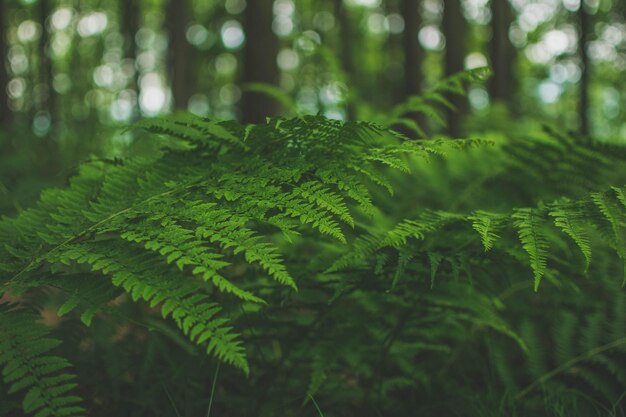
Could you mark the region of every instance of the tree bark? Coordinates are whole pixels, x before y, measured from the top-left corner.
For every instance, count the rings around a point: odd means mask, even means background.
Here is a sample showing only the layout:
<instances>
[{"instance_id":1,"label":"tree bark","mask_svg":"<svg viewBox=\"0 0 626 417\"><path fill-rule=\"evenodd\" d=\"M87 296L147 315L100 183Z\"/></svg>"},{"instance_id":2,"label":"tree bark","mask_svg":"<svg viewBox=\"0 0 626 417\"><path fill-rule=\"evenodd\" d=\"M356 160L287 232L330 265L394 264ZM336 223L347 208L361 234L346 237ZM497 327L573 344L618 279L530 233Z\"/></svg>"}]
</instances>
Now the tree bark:
<instances>
[{"instance_id":1,"label":"tree bark","mask_svg":"<svg viewBox=\"0 0 626 417\"><path fill-rule=\"evenodd\" d=\"M418 35L422 23L421 12L421 0L402 0L401 7L401 12L404 19L405 25L403 36L404 70L404 89L402 96L402 100L406 100L410 97L421 93L421 84L423 76L422 66L424 57L424 50L419 42ZM427 131L426 119L422 113L412 113L403 116L414 121L423 131ZM403 126L399 126L394 128L410 137L415 136L415 132Z\"/></svg>"},{"instance_id":2,"label":"tree bark","mask_svg":"<svg viewBox=\"0 0 626 417\"><path fill-rule=\"evenodd\" d=\"M273 0L254 0L248 1L244 14L244 27L246 38L243 60L244 64L243 83L262 83L276 85L278 80L278 69L276 60L278 52L278 39L272 30L273 14ZM278 105L275 100L268 96L257 92L245 91L242 100L242 118L245 123L264 123L266 117L273 116L278 112Z\"/></svg>"},{"instance_id":3,"label":"tree bark","mask_svg":"<svg viewBox=\"0 0 626 417\"><path fill-rule=\"evenodd\" d=\"M119 8L121 17L121 29L124 39L124 53L125 57L132 58L136 58L136 47L135 36L139 28L139 18L140 8L137 0L120 0Z\"/></svg>"},{"instance_id":4,"label":"tree bark","mask_svg":"<svg viewBox=\"0 0 626 417\"><path fill-rule=\"evenodd\" d=\"M133 120L139 114L138 109L138 98L140 90L139 85L139 73L136 66L137 50L137 44L135 39L140 23L140 9L139 0L120 0L119 9L121 20L121 31L124 38L124 57L132 61L134 69L134 75L130 83L129 88L135 91L136 95L133 104Z\"/></svg>"},{"instance_id":5,"label":"tree bark","mask_svg":"<svg viewBox=\"0 0 626 417\"><path fill-rule=\"evenodd\" d=\"M512 22L512 12L509 0L491 0L492 22L491 20L492 36L490 46L490 58L493 74L489 86L489 91L492 101L507 104L511 103L515 90L514 66L515 58L515 50L509 38L509 28Z\"/></svg>"},{"instance_id":6,"label":"tree bark","mask_svg":"<svg viewBox=\"0 0 626 417\"><path fill-rule=\"evenodd\" d=\"M39 0L39 14L40 24L42 28L42 33L39 42L40 74L40 81L43 87L40 100L40 110L48 111L53 127L56 120L55 95L53 87L53 82L54 72L52 59L48 56L48 52L50 37L47 28L46 21L50 13L49 1L43 0Z\"/></svg>"},{"instance_id":7,"label":"tree bark","mask_svg":"<svg viewBox=\"0 0 626 417\"><path fill-rule=\"evenodd\" d=\"M442 24L443 31L446 41L444 56L445 73L446 77L453 75L464 70L464 61L466 53L466 22L462 12L460 0L445 0ZM454 137L460 137L462 134L462 122L468 108L467 100L464 96L456 95L452 95L448 98L457 110L452 110L447 112L448 133Z\"/></svg>"},{"instance_id":8,"label":"tree bark","mask_svg":"<svg viewBox=\"0 0 626 417\"><path fill-rule=\"evenodd\" d=\"M421 90L423 51L418 39L418 34L422 22L420 10L421 0L402 0L402 12L405 23L405 28L403 38L403 43L405 59L404 67L405 73L405 95L408 96L419 94Z\"/></svg>"},{"instance_id":9,"label":"tree bark","mask_svg":"<svg viewBox=\"0 0 626 417\"><path fill-rule=\"evenodd\" d=\"M191 62L192 56L192 49L186 38L186 26L188 22L189 8L189 0L169 0L166 19L169 38L168 59L168 67L172 93L173 105L174 109L186 109L190 98L192 94L193 66Z\"/></svg>"},{"instance_id":10,"label":"tree bark","mask_svg":"<svg viewBox=\"0 0 626 417\"><path fill-rule=\"evenodd\" d=\"M128 59L132 59L134 65L137 58L137 42L135 41L135 37L139 28L139 17L140 9L138 0L120 0L121 3L119 7L121 18L121 30L124 37L124 57ZM136 80L132 82L136 83Z\"/></svg>"},{"instance_id":11,"label":"tree bark","mask_svg":"<svg viewBox=\"0 0 626 417\"><path fill-rule=\"evenodd\" d=\"M5 1L0 1L0 126L3 128L7 128L12 120L12 113L9 107L9 99L7 89L7 85L9 80L7 56L8 56L7 37L7 32L8 20L7 16L8 8Z\"/></svg>"},{"instance_id":12,"label":"tree bark","mask_svg":"<svg viewBox=\"0 0 626 417\"><path fill-rule=\"evenodd\" d=\"M581 68L581 74L579 94L580 96L578 110L580 121L580 133L584 136L590 135L589 114L589 99L590 69L590 60L587 51L587 43L589 39L590 29L590 16L585 7L584 1L582 1L578 12L579 18L579 56Z\"/></svg>"},{"instance_id":13,"label":"tree bark","mask_svg":"<svg viewBox=\"0 0 626 417\"><path fill-rule=\"evenodd\" d=\"M357 87L355 81L355 73L353 60L352 43L352 37L350 21L343 0L333 0L334 14L337 22L339 41L339 52L341 65L349 91L356 91ZM356 112L353 103L349 101L346 106L346 118L350 120L354 119Z\"/></svg>"}]
</instances>

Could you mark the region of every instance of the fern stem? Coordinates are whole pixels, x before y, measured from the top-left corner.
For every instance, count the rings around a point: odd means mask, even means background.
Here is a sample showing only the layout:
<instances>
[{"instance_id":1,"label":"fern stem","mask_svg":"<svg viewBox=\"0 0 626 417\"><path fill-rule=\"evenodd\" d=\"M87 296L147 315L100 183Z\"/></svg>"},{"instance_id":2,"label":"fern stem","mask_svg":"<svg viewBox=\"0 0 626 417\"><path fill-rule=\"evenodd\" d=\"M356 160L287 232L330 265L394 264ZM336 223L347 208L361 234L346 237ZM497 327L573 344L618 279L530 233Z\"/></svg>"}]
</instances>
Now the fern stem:
<instances>
[{"instance_id":1,"label":"fern stem","mask_svg":"<svg viewBox=\"0 0 626 417\"><path fill-rule=\"evenodd\" d=\"M320 417L324 417L324 416L319 406L315 400L313 396L309 395L309 397L314 405L317 411L320 416Z\"/></svg>"},{"instance_id":2,"label":"fern stem","mask_svg":"<svg viewBox=\"0 0 626 417\"><path fill-rule=\"evenodd\" d=\"M169 392L169 391L165 385L166 384L161 383L162 386L172 406L177 417L181 417L181 416L178 410L174 401Z\"/></svg>"},{"instance_id":3,"label":"fern stem","mask_svg":"<svg viewBox=\"0 0 626 417\"><path fill-rule=\"evenodd\" d=\"M207 413L206 417L210 417L213 401L217 380L220 368L221 362L218 361L212 385L211 391Z\"/></svg>"}]
</instances>

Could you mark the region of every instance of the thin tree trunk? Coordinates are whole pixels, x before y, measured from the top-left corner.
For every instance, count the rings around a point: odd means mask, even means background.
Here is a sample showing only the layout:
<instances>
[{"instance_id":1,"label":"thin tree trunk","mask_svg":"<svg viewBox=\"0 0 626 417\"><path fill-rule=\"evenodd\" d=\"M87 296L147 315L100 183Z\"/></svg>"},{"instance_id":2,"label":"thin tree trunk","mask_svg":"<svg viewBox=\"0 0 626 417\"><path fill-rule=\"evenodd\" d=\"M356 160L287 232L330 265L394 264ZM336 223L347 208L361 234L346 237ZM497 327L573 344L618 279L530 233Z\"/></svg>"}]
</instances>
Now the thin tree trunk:
<instances>
[{"instance_id":1,"label":"thin tree trunk","mask_svg":"<svg viewBox=\"0 0 626 417\"><path fill-rule=\"evenodd\" d=\"M244 27L246 38L244 50L244 56L243 83L262 83L276 85L278 80L278 69L276 59L278 52L278 39L272 30L273 14L273 0L254 0L248 1L244 14ZM242 118L245 123L263 123L266 117L277 115L278 105L275 100L268 96L257 92L245 91L242 100Z\"/></svg>"},{"instance_id":2,"label":"thin tree trunk","mask_svg":"<svg viewBox=\"0 0 626 417\"><path fill-rule=\"evenodd\" d=\"M7 56L8 51L7 42L7 30L8 20L7 16L8 8L5 1L0 1L0 126L3 128L7 128L12 120L12 113L9 107L9 99L7 89L7 85L9 80Z\"/></svg>"},{"instance_id":3,"label":"thin tree trunk","mask_svg":"<svg viewBox=\"0 0 626 417\"><path fill-rule=\"evenodd\" d=\"M422 67L424 55L424 51L418 39L418 34L422 24L421 11L421 0L402 0L402 13L405 23L405 29L403 35L404 63L404 90L403 99L406 100L411 96L421 94L421 84L423 76ZM414 113L405 116L415 121L422 130L426 131L426 121L424 115L419 113ZM415 135L415 133L403 127L398 127L398 130L410 137Z\"/></svg>"},{"instance_id":4,"label":"thin tree trunk","mask_svg":"<svg viewBox=\"0 0 626 417\"><path fill-rule=\"evenodd\" d=\"M467 35L465 18L462 13L461 4L460 0L446 0L444 4L444 10L442 23L442 27L446 42L444 57L445 75L450 76L464 70L464 61L466 53L466 47L465 43ZM457 108L448 112L447 116L448 128L448 133L454 137L460 137L462 134L462 122L464 114L467 112L468 106L466 97L458 95L451 95L449 98L450 102Z\"/></svg>"},{"instance_id":5,"label":"thin tree trunk","mask_svg":"<svg viewBox=\"0 0 626 417\"><path fill-rule=\"evenodd\" d=\"M137 45L135 41L135 35L139 28L139 12L140 14L139 0L120 0L119 8L121 16L121 29L124 39L124 49L125 57L132 58L136 58Z\"/></svg>"},{"instance_id":6,"label":"thin tree trunk","mask_svg":"<svg viewBox=\"0 0 626 417\"><path fill-rule=\"evenodd\" d=\"M186 26L188 21L189 7L189 0L169 0L167 11L168 32L169 36L168 65L172 92L173 104L174 109L186 109L190 98L192 94L192 82L193 78L192 74L193 70L191 63L192 53L191 45L186 41Z\"/></svg>"},{"instance_id":7,"label":"thin tree trunk","mask_svg":"<svg viewBox=\"0 0 626 417\"><path fill-rule=\"evenodd\" d=\"M405 95L408 96L419 94L421 90L420 86L422 77L423 50L418 39L418 34L422 22L420 10L421 0L402 0L402 12L405 23L405 27L403 41L405 60Z\"/></svg>"},{"instance_id":8,"label":"thin tree trunk","mask_svg":"<svg viewBox=\"0 0 626 417\"><path fill-rule=\"evenodd\" d=\"M580 120L580 131L583 136L587 136L590 134L589 115L589 99L590 67L590 61L586 47L589 39L590 27L590 17L583 2L581 2L579 13L579 55L581 66L581 74L579 95L580 94L578 111Z\"/></svg>"},{"instance_id":9,"label":"thin tree trunk","mask_svg":"<svg viewBox=\"0 0 626 417\"><path fill-rule=\"evenodd\" d=\"M341 65L350 91L356 91L352 44L352 37L350 21L343 0L333 0L334 12L338 27L339 45L339 52ZM346 117L349 121L355 118L355 111L353 103L348 102L346 109Z\"/></svg>"},{"instance_id":10,"label":"thin tree trunk","mask_svg":"<svg viewBox=\"0 0 626 417\"><path fill-rule=\"evenodd\" d=\"M490 46L490 58L493 74L489 86L490 97L495 102L499 101L507 104L511 102L515 91L513 67L515 58L515 50L509 38L509 30L512 20L512 14L511 7L508 0L491 0L491 4L492 20L491 24L492 30L492 36Z\"/></svg>"},{"instance_id":11,"label":"thin tree trunk","mask_svg":"<svg viewBox=\"0 0 626 417\"><path fill-rule=\"evenodd\" d=\"M124 39L124 57L132 61L134 68L134 75L129 87L137 93L133 103L133 120L138 114L138 103L137 99L140 91L139 86L139 73L136 66L137 50L137 45L135 39L136 34L139 29L139 23L140 9L139 0L120 0L119 9L121 17L121 29Z\"/></svg>"},{"instance_id":12,"label":"thin tree trunk","mask_svg":"<svg viewBox=\"0 0 626 417\"><path fill-rule=\"evenodd\" d=\"M53 82L54 72L52 59L49 55L50 41L50 36L46 22L51 10L51 2L47 0L40 0L38 9L39 17L39 22L42 29L42 33L39 42L39 81L42 86L40 93L38 111L47 112L50 122L50 126L48 130L45 134L48 140L41 141L37 147L37 162L39 174L48 179L57 178L60 171L61 159L63 155L58 143L50 139L53 135L57 127L58 117L56 106L55 93L53 87Z\"/></svg>"},{"instance_id":13,"label":"thin tree trunk","mask_svg":"<svg viewBox=\"0 0 626 417\"><path fill-rule=\"evenodd\" d=\"M41 99L40 110L48 111L53 127L56 120L55 98L53 86L53 80L54 72L52 59L48 56L48 52L50 37L47 29L46 20L50 13L50 2L45 0L39 0L39 12L40 24L42 28L42 34L40 38L39 45L40 69L40 81L44 87Z\"/></svg>"}]
</instances>

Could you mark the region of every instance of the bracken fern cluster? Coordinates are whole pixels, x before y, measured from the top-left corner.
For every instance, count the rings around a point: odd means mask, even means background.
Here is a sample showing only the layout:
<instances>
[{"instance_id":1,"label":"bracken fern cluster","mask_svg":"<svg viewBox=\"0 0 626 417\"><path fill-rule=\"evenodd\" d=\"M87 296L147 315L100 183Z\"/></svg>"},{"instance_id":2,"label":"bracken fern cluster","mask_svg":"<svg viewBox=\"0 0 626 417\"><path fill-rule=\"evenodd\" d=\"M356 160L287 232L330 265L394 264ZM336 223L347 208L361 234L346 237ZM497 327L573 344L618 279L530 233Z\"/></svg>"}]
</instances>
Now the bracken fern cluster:
<instances>
[{"instance_id":1,"label":"bracken fern cluster","mask_svg":"<svg viewBox=\"0 0 626 417\"><path fill-rule=\"evenodd\" d=\"M399 108L381 123L333 121L320 116L270 119L260 126L217 121L184 114L141 121L133 127L160 144L160 152L149 156L85 162L67 188L44 191L37 206L0 221L0 289L9 303L0 308L0 360L9 392L24 391L23 410L38 417L85 415L74 385L67 361L50 353L59 343L38 320L32 295L44 290L61 294L57 315L78 317L86 325L115 312L125 293L147 311L169 317L190 344L243 372L224 374L224 402L241 400L241 380L258 391L258 398L222 415L272 414L271 398L300 398L296 403L279 404L281 415L297 415L299 405L316 395L339 414L404 415L410 410L421 410L422 415L443 415L456 405L478 415L488 415L472 394L472 381L482 381L506 412L525 409L519 402L541 392L554 394L552 415L558 415L558 406L573 403L559 390L585 392L587 383L595 394L584 394L615 415L624 402L626 368L624 295L619 285L626 256L626 187L620 182L623 151L550 131L532 138L514 138L507 141L434 139L414 140L381 125L405 124L421 135L423 130L401 115L421 111L436 118L434 103L448 104L437 92ZM584 273L597 278L587 300L573 302L571 297L543 299L542 280L549 280L548 292L568 293ZM455 166L474 180L450 202L428 188L453 184ZM529 286L539 293L530 304L510 301ZM479 168L470 158L485 159L487 168ZM440 182L423 182L427 171ZM456 79L441 92L460 87ZM458 379L450 371L460 367Z\"/></svg>"}]
</instances>

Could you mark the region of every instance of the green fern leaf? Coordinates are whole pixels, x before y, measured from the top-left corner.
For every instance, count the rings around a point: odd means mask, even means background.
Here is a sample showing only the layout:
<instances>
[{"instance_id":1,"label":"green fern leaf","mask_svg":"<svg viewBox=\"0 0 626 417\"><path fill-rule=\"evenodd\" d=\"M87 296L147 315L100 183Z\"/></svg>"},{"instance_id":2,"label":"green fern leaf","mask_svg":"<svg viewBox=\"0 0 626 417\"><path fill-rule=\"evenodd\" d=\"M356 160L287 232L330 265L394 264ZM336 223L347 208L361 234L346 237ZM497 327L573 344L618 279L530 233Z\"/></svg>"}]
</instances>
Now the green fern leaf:
<instances>
[{"instance_id":1,"label":"green fern leaf","mask_svg":"<svg viewBox=\"0 0 626 417\"><path fill-rule=\"evenodd\" d=\"M519 238L525 251L527 252L530 258L530 263L534 276L534 289L538 292L538 287L545 273L548 254L548 241L542 230L543 224L543 213L537 209L523 208L525 209L517 209L512 216L514 224L518 231Z\"/></svg>"},{"instance_id":2,"label":"green fern leaf","mask_svg":"<svg viewBox=\"0 0 626 417\"><path fill-rule=\"evenodd\" d=\"M567 202L561 202L553 204L550 208L549 214L554 218L555 225L574 240L585 258L585 269L588 269L591 259L591 246L590 239L586 231L582 211L580 208Z\"/></svg>"},{"instance_id":3,"label":"green fern leaf","mask_svg":"<svg viewBox=\"0 0 626 417\"><path fill-rule=\"evenodd\" d=\"M9 386L9 393L25 391L22 406L25 413L37 416L70 417L78 417L84 415L84 409L79 405L82 399L69 393L76 388L76 383L70 382L76 377L66 372L70 367L70 363L64 358L50 355L50 351L59 345L60 341L48 337L49 330L43 325L38 322L39 316L22 310L15 310L4 304L0 304L0 364L3 368L2 374L5 381Z\"/></svg>"},{"instance_id":4,"label":"green fern leaf","mask_svg":"<svg viewBox=\"0 0 626 417\"><path fill-rule=\"evenodd\" d=\"M483 246L485 251L489 251L493 248L494 244L500 237L498 233L504 225L504 216L479 210L472 214L468 219L472 221L472 226L480 235Z\"/></svg>"}]
</instances>

